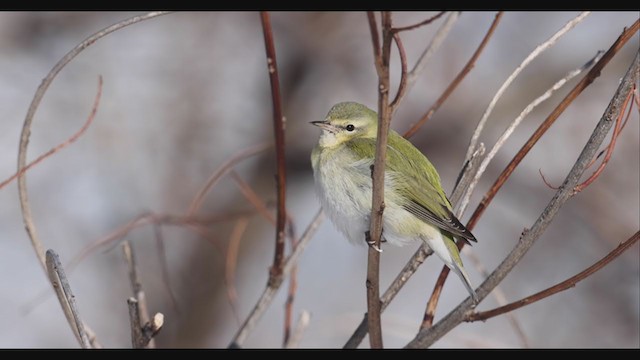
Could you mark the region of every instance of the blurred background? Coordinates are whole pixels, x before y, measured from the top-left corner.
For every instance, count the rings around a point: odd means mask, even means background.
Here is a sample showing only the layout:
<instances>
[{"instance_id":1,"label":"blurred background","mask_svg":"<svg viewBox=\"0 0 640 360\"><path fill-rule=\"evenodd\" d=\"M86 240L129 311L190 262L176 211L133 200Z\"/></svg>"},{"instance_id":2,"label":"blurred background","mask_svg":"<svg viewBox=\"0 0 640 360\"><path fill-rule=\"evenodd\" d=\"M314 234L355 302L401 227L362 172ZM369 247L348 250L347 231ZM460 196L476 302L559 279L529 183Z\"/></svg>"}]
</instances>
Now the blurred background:
<instances>
[{"instance_id":1,"label":"blurred background","mask_svg":"<svg viewBox=\"0 0 640 360\"><path fill-rule=\"evenodd\" d=\"M208 176L238 151L273 139L271 100L261 26L257 12L183 13L167 15L120 30L92 45L63 70L45 95L34 121L28 156L32 160L81 128L92 106L99 74L105 79L98 115L88 131L75 143L32 169L26 176L34 219L45 246L56 250L66 264L84 248L144 213L183 215ZM164 278L153 226L141 226L126 236L134 245L151 312L165 313L165 326L157 338L158 347L226 347L264 288L273 256L274 227L260 215L251 215L240 244L235 279L238 302L230 304L225 283L225 256L235 219L209 225L205 237L180 226L161 226L168 262L169 285ZM377 81L366 14L349 12L273 12L272 17L286 123L287 206L299 235L320 206L315 196L309 156L320 132L307 122L323 118L334 103L351 100L377 108ZM437 342L434 347L640 347L640 257L637 245L576 287L513 312L526 337L518 336L506 316L461 325ZM639 116L635 108L604 173L590 186L567 203L545 233L501 285L510 302L534 293L584 270L640 228ZM497 196L473 232L480 241L471 250L488 270L494 269L517 242L522 229L531 226L556 191L546 187L537 171L541 170L551 184L561 184L606 107L640 45L637 33L531 151ZM490 100L505 79L532 50L575 16L577 12L507 12L475 67L435 116L411 140L438 168L446 191L450 193L461 166L471 134ZM63 55L90 34L136 13L102 12L0 12L0 181L15 173L19 136L26 111L41 80ZM22 222L16 182L0 190L0 347L77 347L77 343L31 247ZM312 316L300 347L341 347L365 314L366 246L353 246L326 220L300 259L293 320L305 309ZM489 149L510 121L561 77L611 45L624 28L638 19L638 12L594 12L522 72L496 106L481 139ZM105 347L130 347L130 332L126 300L130 295L128 271L119 245L90 253L69 275L82 317ZM494 18L495 12L464 12L397 112L391 127L403 133L428 109L472 55ZM417 332L426 302L443 263L430 257L383 315L385 347L403 347ZM477 188L463 222L517 150L578 80L582 74L528 116L489 166ZM237 172L266 203L275 201L275 158L271 150L236 165ZM244 345L248 347L281 347L287 283ZM199 214L212 215L252 208L229 175L208 193ZM431 25L401 34L410 65L415 62L447 15ZM419 244L400 248L384 248L381 282L383 292ZM435 321L468 296L456 277L446 284ZM398 12L393 14L395 25L410 25L436 12ZM399 64L395 47L392 51L392 90L399 84ZM480 284L484 277L464 255L473 283ZM480 310L494 308L497 302L490 296L478 306Z\"/></svg>"}]
</instances>

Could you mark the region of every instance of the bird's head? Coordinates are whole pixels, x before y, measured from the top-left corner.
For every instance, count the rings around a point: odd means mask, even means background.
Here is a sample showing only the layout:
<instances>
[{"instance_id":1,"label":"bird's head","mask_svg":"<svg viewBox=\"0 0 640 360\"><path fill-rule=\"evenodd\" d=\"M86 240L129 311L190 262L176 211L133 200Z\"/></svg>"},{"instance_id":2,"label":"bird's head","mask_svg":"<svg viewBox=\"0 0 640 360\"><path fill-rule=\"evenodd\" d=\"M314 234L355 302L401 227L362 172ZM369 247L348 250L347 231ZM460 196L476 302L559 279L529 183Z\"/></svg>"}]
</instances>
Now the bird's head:
<instances>
[{"instance_id":1,"label":"bird's head","mask_svg":"<svg viewBox=\"0 0 640 360\"><path fill-rule=\"evenodd\" d=\"M321 147L332 147L340 145L350 140L361 137L366 138L376 138L377 134L377 113L363 105L355 102L342 102L333 106L323 121L313 121L310 123L317 126L322 129L322 134L319 143Z\"/></svg>"}]
</instances>

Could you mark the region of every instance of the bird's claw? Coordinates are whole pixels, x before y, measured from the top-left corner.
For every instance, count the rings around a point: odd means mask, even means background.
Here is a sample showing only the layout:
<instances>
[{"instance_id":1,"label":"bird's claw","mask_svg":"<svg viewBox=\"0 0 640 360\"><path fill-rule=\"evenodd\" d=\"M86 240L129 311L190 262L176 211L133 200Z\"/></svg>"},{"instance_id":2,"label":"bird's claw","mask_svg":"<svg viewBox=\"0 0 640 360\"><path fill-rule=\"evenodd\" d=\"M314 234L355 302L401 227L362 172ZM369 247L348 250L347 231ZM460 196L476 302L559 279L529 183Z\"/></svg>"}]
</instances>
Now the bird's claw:
<instances>
[{"instance_id":1,"label":"bird's claw","mask_svg":"<svg viewBox=\"0 0 640 360\"><path fill-rule=\"evenodd\" d=\"M377 251L377 252L382 253L383 251L382 249L378 247L375 243L375 241L366 241L366 242L369 246L370 247Z\"/></svg>"}]
</instances>

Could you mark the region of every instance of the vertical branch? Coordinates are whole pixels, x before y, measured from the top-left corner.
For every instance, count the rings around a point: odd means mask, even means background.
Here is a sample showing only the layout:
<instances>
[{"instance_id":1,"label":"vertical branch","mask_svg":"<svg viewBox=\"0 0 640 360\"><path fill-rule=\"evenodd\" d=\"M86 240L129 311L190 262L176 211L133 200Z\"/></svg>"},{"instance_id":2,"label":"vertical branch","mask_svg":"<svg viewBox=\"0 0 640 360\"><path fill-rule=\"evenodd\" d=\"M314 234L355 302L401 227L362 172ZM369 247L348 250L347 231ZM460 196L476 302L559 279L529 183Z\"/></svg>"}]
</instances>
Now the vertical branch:
<instances>
[{"instance_id":1,"label":"vertical branch","mask_svg":"<svg viewBox=\"0 0 640 360\"><path fill-rule=\"evenodd\" d=\"M269 13L264 11L260 13L266 51L267 63L271 87L273 114L273 119L276 148L277 173L276 177L277 185L277 205L276 228L276 236L274 260L273 264L270 270L270 282L274 281L278 282L282 281L282 268L284 256L285 242L286 209L285 202L286 179L285 166L285 145L284 132L285 128L282 110L275 47Z\"/></svg>"},{"instance_id":2,"label":"vertical branch","mask_svg":"<svg viewBox=\"0 0 640 360\"><path fill-rule=\"evenodd\" d=\"M127 300L129 311L131 325L132 345L135 348L155 348L155 341L152 337L161 329L164 316L160 313L155 314L153 319L150 318L145 294L139 277L136 258L132 243L127 240L122 245L124 258L127 263L129 271L129 279L133 296ZM162 319L160 324L156 326L152 336L144 328L152 328L155 321L159 317Z\"/></svg>"},{"instance_id":3,"label":"vertical branch","mask_svg":"<svg viewBox=\"0 0 640 360\"><path fill-rule=\"evenodd\" d=\"M367 282L366 280L367 294L368 316L370 335L370 343L372 348L383 348L380 318L381 308L379 293L379 278L380 246L382 231L382 217L384 209L384 177L388 130L389 132L391 110L389 104L389 65L391 44L393 37L391 30L391 12L383 12L381 21L383 38L381 54L376 60L379 81L378 94L378 125L376 151L372 174L373 187L372 194L371 222L369 231L370 239L367 239L371 246L368 253Z\"/></svg>"}]
</instances>

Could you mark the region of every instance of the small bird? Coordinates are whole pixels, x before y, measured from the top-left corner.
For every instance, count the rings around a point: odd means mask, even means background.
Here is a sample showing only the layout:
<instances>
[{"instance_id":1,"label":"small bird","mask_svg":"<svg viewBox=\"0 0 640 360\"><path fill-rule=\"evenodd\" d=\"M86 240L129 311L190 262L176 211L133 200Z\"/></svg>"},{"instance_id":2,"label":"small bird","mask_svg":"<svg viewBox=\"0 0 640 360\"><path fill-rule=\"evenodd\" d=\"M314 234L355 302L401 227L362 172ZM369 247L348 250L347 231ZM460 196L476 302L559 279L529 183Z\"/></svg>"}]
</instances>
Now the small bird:
<instances>
[{"instance_id":1,"label":"small bird","mask_svg":"<svg viewBox=\"0 0 640 360\"><path fill-rule=\"evenodd\" d=\"M439 174L427 158L408 141L393 130L389 130L385 168L384 190L383 239L390 244L400 246L417 240L425 242L451 270L459 276L476 303L477 298L463 265L454 237L465 242L477 241L474 236L456 217L440 183ZM372 166L374 162L378 121L377 113L363 105L355 102L342 102L333 106L324 120L310 122L323 130L318 142L312 152L311 158L317 192L323 208L336 227L353 243L361 242L369 229L372 200Z\"/></svg>"}]
</instances>

